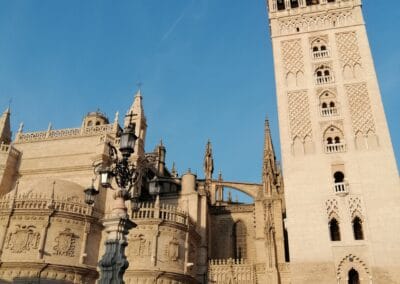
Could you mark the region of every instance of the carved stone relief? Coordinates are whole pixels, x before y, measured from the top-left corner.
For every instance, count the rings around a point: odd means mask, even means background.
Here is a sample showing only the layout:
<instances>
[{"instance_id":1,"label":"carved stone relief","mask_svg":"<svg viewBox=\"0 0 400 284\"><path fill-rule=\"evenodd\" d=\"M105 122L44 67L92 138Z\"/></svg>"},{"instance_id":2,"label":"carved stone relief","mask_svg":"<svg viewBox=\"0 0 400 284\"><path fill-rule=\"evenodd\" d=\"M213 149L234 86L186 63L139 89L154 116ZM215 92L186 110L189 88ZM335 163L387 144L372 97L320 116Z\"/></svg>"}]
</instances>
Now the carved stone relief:
<instances>
[{"instance_id":1,"label":"carved stone relief","mask_svg":"<svg viewBox=\"0 0 400 284\"><path fill-rule=\"evenodd\" d=\"M328 219L336 218L337 220L339 217L339 212L338 201L334 198L332 199L328 199L325 203L326 207L326 211Z\"/></svg>"},{"instance_id":2,"label":"carved stone relief","mask_svg":"<svg viewBox=\"0 0 400 284\"><path fill-rule=\"evenodd\" d=\"M290 124L291 138L293 141L297 137L304 141L306 136L312 137L312 129L310 115L309 99L306 91L300 91L288 93L289 117Z\"/></svg>"},{"instance_id":3,"label":"carved stone relief","mask_svg":"<svg viewBox=\"0 0 400 284\"><path fill-rule=\"evenodd\" d=\"M78 236L74 234L71 230L67 228L63 231L59 233L59 234L55 239L55 244L57 244L53 247L55 255L62 256L74 257L75 255L76 241L78 238Z\"/></svg>"},{"instance_id":4,"label":"carved stone relief","mask_svg":"<svg viewBox=\"0 0 400 284\"><path fill-rule=\"evenodd\" d=\"M17 225L17 229L12 233L9 234L6 241L6 249L10 250L14 253L25 253L31 250L37 249L39 244L40 238L40 234L36 230L36 226L21 225Z\"/></svg>"},{"instance_id":5,"label":"carved stone relief","mask_svg":"<svg viewBox=\"0 0 400 284\"><path fill-rule=\"evenodd\" d=\"M129 242L129 246L128 246L130 253L134 256L150 256L151 252L152 244L150 240L146 239L144 235L140 234L139 235L133 236Z\"/></svg>"},{"instance_id":6,"label":"carved stone relief","mask_svg":"<svg viewBox=\"0 0 400 284\"><path fill-rule=\"evenodd\" d=\"M345 85L347 95L349 103L351 116L354 135L360 132L365 135L370 132L374 133L376 132L374 120L369 96L366 83L359 83L357 84Z\"/></svg>"},{"instance_id":7,"label":"carved stone relief","mask_svg":"<svg viewBox=\"0 0 400 284\"><path fill-rule=\"evenodd\" d=\"M356 217L357 215L359 218L363 218L363 215L361 203L361 199L359 197L355 196L351 196L348 201L349 207L349 212L352 219Z\"/></svg>"},{"instance_id":8,"label":"carved stone relief","mask_svg":"<svg viewBox=\"0 0 400 284\"><path fill-rule=\"evenodd\" d=\"M285 72L284 77L285 75L286 84L288 88L293 88L302 86L304 82L304 57L300 39L294 39L296 40L284 41L281 43L282 47L282 55L283 63L285 68Z\"/></svg>"},{"instance_id":9,"label":"carved stone relief","mask_svg":"<svg viewBox=\"0 0 400 284\"><path fill-rule=\"evenodd\" d=\"M171 261L178 261L179 257L180 259L179 246L179 242L175 237L167 244L166 253L166 257Z\"/></svg>"},{"instance_id":10,"label":"carved stone relief","mask_svg":"<svg viewBox=\"0 0 400 284\"><path fill-rule=\"evenodd\" d=\"M341 26L348 24L354 23L353 13L349 9L348 11L344 11L328 13L310 16L304 16L292 17L284 18L279 20L279 26L280 34L283 35L292 34L300 32L314 31L329 28Z\"/></svg>"},{"instance_id":11,"label":"carved stone relief","mask_svg":"<svg viewBox=\"0 0 400 284\"><path fill-rule=\"evenodd\" d=\"M349 79L358 78L362 75L360 73L362 66L361 57L357 40L356 32L347 32L345 33L340 33L336 34L336 39L337 47L341 64L343 69L343 75L345 80Z\"/></svg>"}]
</instances>

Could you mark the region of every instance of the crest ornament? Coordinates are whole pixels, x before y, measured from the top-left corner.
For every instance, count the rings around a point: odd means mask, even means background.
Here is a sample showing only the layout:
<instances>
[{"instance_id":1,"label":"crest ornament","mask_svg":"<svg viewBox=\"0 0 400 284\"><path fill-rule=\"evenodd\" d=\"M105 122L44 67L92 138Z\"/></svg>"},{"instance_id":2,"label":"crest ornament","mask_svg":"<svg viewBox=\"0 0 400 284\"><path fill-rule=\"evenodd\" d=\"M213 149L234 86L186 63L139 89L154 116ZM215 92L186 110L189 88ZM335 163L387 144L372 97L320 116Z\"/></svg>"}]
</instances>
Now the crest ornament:
<instances>
[{"instance_id":1,"label":"crest ornament","mask_svg":"<svg viewBox=\"0 0 400 284\"><path fill-rule=\"evenodd\" d=\"M14 233L10 233L7 238L6 243L6 249L10 250L14 253L23 253L31 250L32 249L37 249L39 244L40 237L39 233L33 230L37 228L35 226L21 225L17 225L17 228Z\"/></svg>"},{"instance_id":2,"label":"crest ornament","mask_svg":"<svg viewBox=\"0 0 400 284\"><path fill-rule=\"evenodd\" d=\"M56 237L55 241L56 245L54 247L55 255L64 256L74 257L75 255L76 240L78 237L71 231L72 230L68 228L63 231L59 233L58 237Z\"/></svg>"}]
</instances>

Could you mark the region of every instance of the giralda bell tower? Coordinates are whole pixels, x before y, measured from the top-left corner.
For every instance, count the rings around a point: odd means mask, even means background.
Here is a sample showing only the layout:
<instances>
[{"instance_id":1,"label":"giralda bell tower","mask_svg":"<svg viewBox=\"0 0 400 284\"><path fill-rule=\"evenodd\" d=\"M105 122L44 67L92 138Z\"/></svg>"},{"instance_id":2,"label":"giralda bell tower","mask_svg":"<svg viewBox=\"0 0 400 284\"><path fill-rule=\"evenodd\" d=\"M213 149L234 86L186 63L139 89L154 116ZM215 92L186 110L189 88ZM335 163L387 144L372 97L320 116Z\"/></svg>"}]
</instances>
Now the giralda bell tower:
<instances>
[{"instance_id":1,"label":"giralda bell tower","mask_svg":"<svg viewBox=\"0 0 400 284\"><path fill-rule=\"evenodd\" d=\"M286 196L287 214L286 226L288 233L292 283L400 283L400 182L366 31L360 0L267 0L274 57L281 145Z\"/></svg>"}]
</instances>

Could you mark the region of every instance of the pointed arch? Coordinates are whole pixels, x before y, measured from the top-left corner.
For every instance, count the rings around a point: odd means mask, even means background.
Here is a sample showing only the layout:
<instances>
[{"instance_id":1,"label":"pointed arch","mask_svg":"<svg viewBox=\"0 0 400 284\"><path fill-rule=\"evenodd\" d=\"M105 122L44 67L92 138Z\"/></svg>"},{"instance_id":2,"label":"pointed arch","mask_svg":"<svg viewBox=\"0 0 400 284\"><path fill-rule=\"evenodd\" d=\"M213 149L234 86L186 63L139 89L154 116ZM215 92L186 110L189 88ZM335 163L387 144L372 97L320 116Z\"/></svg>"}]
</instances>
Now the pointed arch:
<instances>
[{"instance_id":1,"label":"pointed arch","mask_svg":"<svg viewBox=\"0 0 400 284\"><path fill-rule=\"evenodd\" d=\"M368 149L374 149L378 148L379 144L378 142L378 138L374 131L373 130L369 130L366 136L367 136L366 140L367 140Z\"/></svg>"},{"instance_id":2,"label":"pointed arch","mask_svg":"<svg viewBox=\"0 0 400 284\"><path fill-rule=\"evenodd\" d=\"M329 228L330 236L331 241L341 241L340 227L339 224L338 220L335 218L331 218L328 224Z\"/></svg>"},{"instance_id":3,"label":"pointed arch","mask_svg":"<svg viewBox=\"0 0 400 284\"><path fill-rule=\"evenodd\" d=\"M246 259L247 257L247 229L245 223L241 220L239 220L233 224L233 254L235 259Z\"/></svg>"},{"instance_id":4,"label":"pointed arch","mask_svg":"<svg viewBox=\"0 0 400 284\"><path fill-rule=\"evenodd\" d=\"M302 71L298 71L296 74L296 86L299 87L303 87L304 85L304 75Z\"/></svg>"},{"instance_id":5,"label":"pointed arch","mask_svg":"<svg viewBox=\"0 0 400 284\"><path fill-rule=\"evenodd\" d=\"M348 280L349 272L353 269L357 271L359 278L360 283L363 283L371 280L370 270L369 269L367 264L362 260L358 257L352 254L349 254L341 260L338 266L336 274L338 279L339 283L348 284Z\"/></svg>"},{"instance_id":6,"label":"pointed arch","mask_svg":"<svg viewBox=\"0 0 400 284\"><path fill-rule=\"evenodd\" d=\"M355 140L356 148L359 150L365 150L367 148L366 139L362 132L361 131L357 131L355 135Z\"/></svg>"},{"instance_id":7,"label":"pointed arch","mask_svg":"<svg viewBox=\"0 0 400 284\"><path fill-rule=\"evenodd\" d=\"M310 154L314 153L314 145L312 139L310 135L307 135L304 140L304 153L306 154Z\"/></svg>"},{"instance_id":8,"label":"pointed arch","mask_svg":"<svg viewBox=\"0 0 400 284\"><path fill-rule=\"evenodd\" d=\"M363 76L363 70L361 65L357 63L354 66L354 77L357 79L361 79Z\"/></svg>"},{"instance_id":9,"label":"pointed arch","mask_svg":"<svg viewBox=\"0 0 400 284\"><path fill-rule=\"evenodd\" d=\"M292 144L293 150L293 154L296 156L303 155L304 153L304 148L303 141L297 136L296 136L293 141L293 146Z\"/></svg>"},{"instance_id":10,"label":"pointed arch","mask_svg":"<svg viewBox=\"0 0 400 284\"><path fill-rule=\"evenodd\" d=\"M295 88L296 86L296 75L291 72L288 72L286 76L286 84L288 88Z\"/></svg>"},{"instance_id":11,"label":"pointed arch","mask_svg":"<svg viewBox=\"0 0 400 284\"><path fill-rule=\"evenodd\" d=\"M345 65L343 68L343 76L345 80L350 80L354 78L353 71L353 70L350 65Z\"/></svg>"},{"instance_id":12,"label":"pointed arch","mask_svg":"<svg viewBox=\"0 0 400 284\"><path fill-rule=\"evenodd\" d=\"M355 240L364 240L364 235L363 224L362 220L359 216L355 216L352 221L353 235Z\"/></svg>"},{"instance_id":13,"label":"pointed arch","mask_svg":"<svg viewBox=\"0 0 400 284\"><path fill-rule=\"evenodd\" d=\"M343 144L344 142L344 136L343 131L337 126L332 124L324 130L323 138L326 144Z\"/></svg>"}]
</instances>

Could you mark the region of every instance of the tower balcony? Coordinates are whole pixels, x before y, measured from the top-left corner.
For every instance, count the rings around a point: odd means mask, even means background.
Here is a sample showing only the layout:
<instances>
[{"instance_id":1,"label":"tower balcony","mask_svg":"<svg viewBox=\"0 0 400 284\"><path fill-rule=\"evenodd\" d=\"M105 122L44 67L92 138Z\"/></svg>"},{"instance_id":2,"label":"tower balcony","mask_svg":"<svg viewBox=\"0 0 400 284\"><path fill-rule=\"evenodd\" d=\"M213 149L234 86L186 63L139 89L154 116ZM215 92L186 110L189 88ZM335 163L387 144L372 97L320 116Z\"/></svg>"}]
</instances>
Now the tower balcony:
<instances>
[{"instance_id":1,"label":"tower balcony","mask_svg":"<svg viewBox=\"0 0 400 284\"><path fill-rule=\"evenodd\" d=\"M349 184L346 182L338 182L334 184L334 193L340 195L345 195L349 193Z\"/></svg>"},{"instance_id":2,"label":"tower balcony","mask_svg":"<svg viewBox=\"0 0 400 284\"><path fill-rule=\"evenodd\" d=\"M337 107L329 107L325 108L321 108L321 116L324 117L330 117L339 115L339 111Z\"/></svg>"},{"instance_id":3,"label":"tower balcony","mask_svg":"<svg viewBox=\"0 0 400 284\"><path fill-rule=\"evenodd\" d=\"M326 58L330 56L330 54L328 50L317 50L319 51L314 51L312 52L313 58L317 60L320 59Z\"/></svg>"},{"instance_id":4,"label":"tower balcony","mask_svg":"<svg viewBox=\"0 0 400 284\"><path fill-rule=\"evenodd\" d=\"M316 79L316 84L319 85L325 84L329 84L334 82L334 77L331 75L324 75L322 76L318 76L314 79Z\"/></svg>"},{"instance_id":5,"label":"tower balcony","mask_svg":"<svg viewBox=\"0 0 400 284\"><path fill-rule=\"evenodd\" d=\"M334 144L325 144L325 152L329 154L334 153L339 153L344 152L348 149L347 148L345 143L338 143Z\"/></svg>"}]
</instances>

